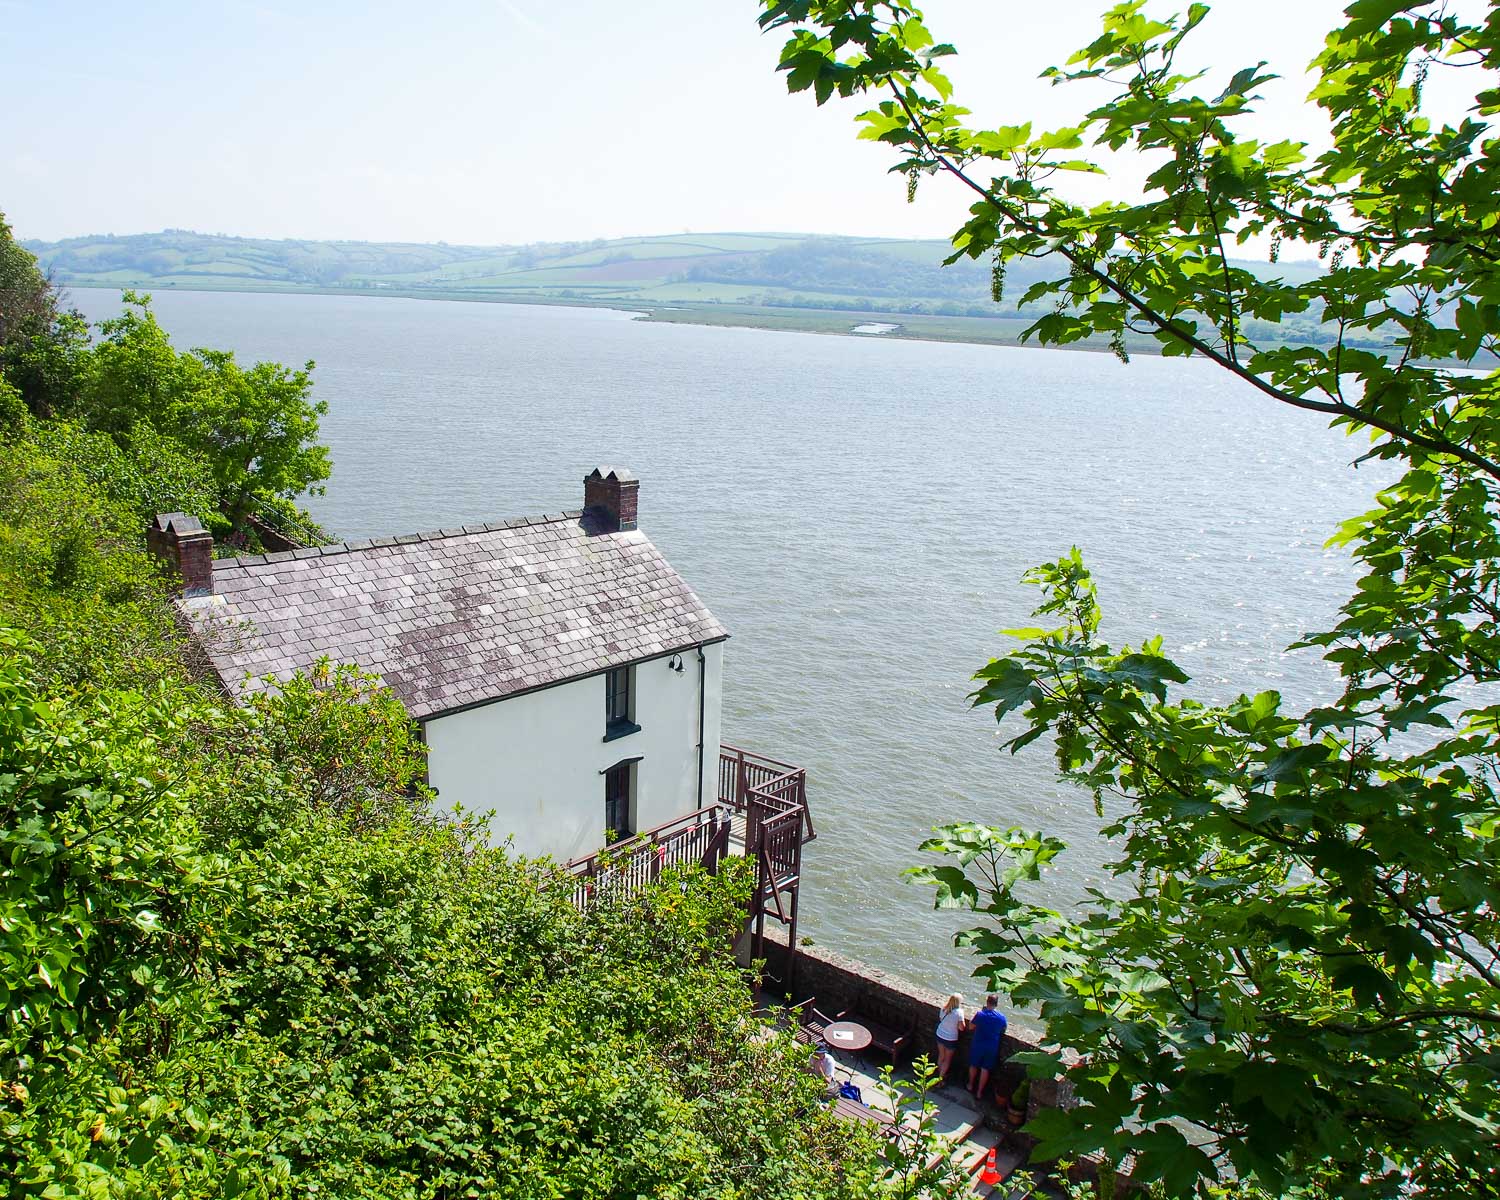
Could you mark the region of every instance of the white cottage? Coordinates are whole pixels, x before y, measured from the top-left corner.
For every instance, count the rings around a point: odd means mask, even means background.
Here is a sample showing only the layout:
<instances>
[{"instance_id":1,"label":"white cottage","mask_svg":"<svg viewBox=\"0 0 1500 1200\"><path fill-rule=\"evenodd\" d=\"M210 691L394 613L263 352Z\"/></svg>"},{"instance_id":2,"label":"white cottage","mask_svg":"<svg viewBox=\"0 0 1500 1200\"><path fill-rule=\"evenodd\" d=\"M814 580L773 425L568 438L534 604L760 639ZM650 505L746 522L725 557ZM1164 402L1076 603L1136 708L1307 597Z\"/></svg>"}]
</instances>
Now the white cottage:
<instances>
[{"instance_id":1,"label":"white cottage","mask_svg":"<svg viewBox=\"0 0 1500 1200\"><path fill-rule=\"evenodd\" d=\"M180 606L228 694L239 695L308 668L324 656L378 673L421 726L428 749L429 781L445 804L491 813L494 839L513 838L517 852L572 860L592 853L605 843L676 819L746 794L747 764L720 755L720 722L724 629L636 525L638 482L629 472L600 467L587 477L582 511L213 561L211 539L195 519L174 513L156 518L149 541L182 575Z\"/></svg>"}]
</instances>

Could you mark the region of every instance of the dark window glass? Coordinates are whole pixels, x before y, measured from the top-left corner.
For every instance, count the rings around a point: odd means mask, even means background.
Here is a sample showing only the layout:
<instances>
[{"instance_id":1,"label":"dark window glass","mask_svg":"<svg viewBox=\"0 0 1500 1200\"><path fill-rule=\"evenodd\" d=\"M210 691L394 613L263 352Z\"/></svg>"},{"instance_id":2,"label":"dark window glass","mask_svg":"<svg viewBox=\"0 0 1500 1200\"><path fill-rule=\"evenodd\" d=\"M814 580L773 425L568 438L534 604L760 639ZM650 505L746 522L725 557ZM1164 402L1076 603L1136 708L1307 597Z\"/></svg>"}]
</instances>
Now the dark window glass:
<instances>
[{"instance_id":1,"label":"dark window glass","mask_svg":"<svg viewBox=\"0 0 1500 1200\"><path fill-rule=\"evenodd\" d=\"M607 727L629 724L632 720L630 697L631 687L631 668L627 666L608 671L606 677Z\"/></svg>"},{"instance_id":2,"label":"dark window glass","mask_svg":"<svg viewBox=\"0 0 1500 1200\"><path fill-rule=\"evenodd\" d=\"M632 836L635 832L632 817L631 789L632 763L623 763L608 770L605 775L605 825L610 841L616 841Z\"/></svg>"}]
</instances>

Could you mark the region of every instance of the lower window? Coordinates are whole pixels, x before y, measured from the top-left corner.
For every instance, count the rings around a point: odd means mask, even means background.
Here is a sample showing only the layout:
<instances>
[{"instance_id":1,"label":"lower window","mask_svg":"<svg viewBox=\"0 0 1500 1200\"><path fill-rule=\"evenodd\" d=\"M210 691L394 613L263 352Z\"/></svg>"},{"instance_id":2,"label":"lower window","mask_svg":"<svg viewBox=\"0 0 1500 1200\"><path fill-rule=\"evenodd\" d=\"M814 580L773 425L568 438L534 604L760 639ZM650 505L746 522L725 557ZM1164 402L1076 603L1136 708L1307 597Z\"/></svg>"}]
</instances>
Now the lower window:
<instances>
[{"instance_id":1,"label":"lower window","mask_svg":"<svg viewBox=\"0 0 1500 1200\"><path fill-rule=\"evenodd\" d=\"M607 842L615 842L634 835L633 790L633 780L634 762L623 762L605 772L605 825Z\"/></svg>"}]
</instances>

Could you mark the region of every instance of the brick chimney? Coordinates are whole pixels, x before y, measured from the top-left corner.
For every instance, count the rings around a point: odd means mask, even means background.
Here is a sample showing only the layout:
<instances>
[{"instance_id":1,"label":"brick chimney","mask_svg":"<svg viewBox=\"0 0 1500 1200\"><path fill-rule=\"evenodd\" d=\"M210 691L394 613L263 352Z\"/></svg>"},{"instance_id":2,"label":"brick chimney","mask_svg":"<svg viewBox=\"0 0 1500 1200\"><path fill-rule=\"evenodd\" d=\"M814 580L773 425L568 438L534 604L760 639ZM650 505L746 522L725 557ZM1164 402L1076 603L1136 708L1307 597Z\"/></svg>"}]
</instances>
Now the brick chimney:
<instances>
[{"instance_id":1,"label":"brick chimney","mask_svg":"<svg viewBox=\"0 0 1500 1200\"><path fill-rule=\"evenodd\" d=\"M213 593L213 543L211 534L205 530L197 518L183 513L157 514L147 532L148 549L167 564L178 581L177 587L185 597L203 596Z\"/></svg>"},{"instance_id":2,"label":"brick chimney","mask_svg":"<svg viewBox=\"0 0 1500 1200\"><path fill-rule=\"evenodd\" d=\"M600 532L619 532L636 530L639 480L630 471L602 466L592 471L584 480L584 511L598 522Z\"/></svg>"}]
</instances>

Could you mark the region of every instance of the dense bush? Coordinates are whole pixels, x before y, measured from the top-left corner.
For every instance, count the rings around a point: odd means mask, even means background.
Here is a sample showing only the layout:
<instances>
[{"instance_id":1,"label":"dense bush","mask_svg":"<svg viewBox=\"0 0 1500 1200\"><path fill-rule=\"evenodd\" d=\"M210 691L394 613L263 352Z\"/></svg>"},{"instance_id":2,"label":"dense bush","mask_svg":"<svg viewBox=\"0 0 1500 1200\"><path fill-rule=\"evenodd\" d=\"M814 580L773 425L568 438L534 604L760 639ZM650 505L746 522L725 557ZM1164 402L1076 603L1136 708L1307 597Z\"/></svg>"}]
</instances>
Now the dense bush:
<instances>
[{"instance_id":1,"label":"dense bush","mask_svg":"<svg viewBox=\"0 0 1500 1200\"><path fill-rule=\"evenodd\" d=\"M158 569L139 543L150 513L179 510L201 514L213 507L213 485L206 469L170 442L142 433L126 452L103 434L88 432L70 424L14 414L9 437L0 439L0 623L26 630L32 636L34 671L50 686L129 681L137 685L182 671L179 652L158 582Z\"/></svg>"},{"instance_id":2,"label":"dense bush","mask_svg":"<svg viewBox=\"0 0 1500 1200\"><path fill-rule=\"evenodd\" d=\"M309 526L308 543L327 539L295 505L300 496L317 492L331 472L328 450L317 441L326 404L311 398L311 361L299 370L268 362L242 367L231 352L207 349L178 352L153 315L149 297L124 292L124 312L99 324L97 342L81 315L68 309L0 215L0 383L7 389L2 411L18 397L27 411L46 421L66 418L85 430L107 433L125 455L105 465L105 486L134 461L188 463L210 484L207 506L192 509L217 533L241 548L259 549L251 517L267 511L277 527ZM168 476L164 483L184 484L180 477ZM153 479L149 469L137 481Z\"/></svg>"}]
</instances>

